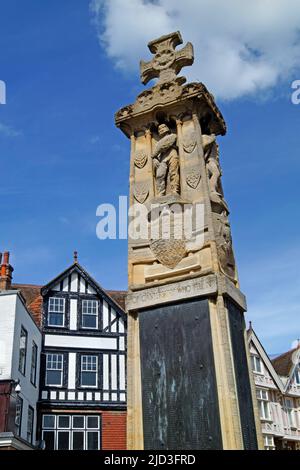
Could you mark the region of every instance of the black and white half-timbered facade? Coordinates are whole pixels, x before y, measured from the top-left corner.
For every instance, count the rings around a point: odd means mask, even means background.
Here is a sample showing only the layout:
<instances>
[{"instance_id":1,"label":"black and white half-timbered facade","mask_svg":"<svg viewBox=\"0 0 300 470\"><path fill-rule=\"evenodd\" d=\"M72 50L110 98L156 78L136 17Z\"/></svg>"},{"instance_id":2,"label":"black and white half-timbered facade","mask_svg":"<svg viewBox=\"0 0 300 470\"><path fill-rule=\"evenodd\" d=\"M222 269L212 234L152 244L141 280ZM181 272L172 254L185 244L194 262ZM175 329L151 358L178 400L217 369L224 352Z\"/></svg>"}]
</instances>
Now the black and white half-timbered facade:
<instances>
[{"instance_id":1,"label":"black and white half-timbered facade","mask_svg":"<svg viewBox=\"0 0 300 470\"><path fill-rule=\"evenodd\" d=\"M41 438L45 441L47 449L93 450L104 448L125 448L126 444L126 317L123 309L85 270L76 260L72 265L48 284L42 288L43 306L42 328L43 334L40 392L40 418L39 422ZM119 442L109 442L115 439Z\"/></svg>"}]
</instances>

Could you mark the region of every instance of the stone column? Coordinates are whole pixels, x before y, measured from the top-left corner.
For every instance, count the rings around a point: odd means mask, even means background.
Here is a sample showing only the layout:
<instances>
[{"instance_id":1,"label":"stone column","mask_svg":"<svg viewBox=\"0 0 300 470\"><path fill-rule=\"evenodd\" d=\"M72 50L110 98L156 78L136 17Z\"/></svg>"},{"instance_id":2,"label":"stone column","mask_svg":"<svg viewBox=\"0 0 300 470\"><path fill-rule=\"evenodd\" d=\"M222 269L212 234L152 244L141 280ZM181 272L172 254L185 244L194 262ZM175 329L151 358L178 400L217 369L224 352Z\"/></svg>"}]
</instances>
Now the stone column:
<instances>
[{"instance_id":1,"label":"stone column","mask_svg":"<svg viewBox=\"0 0 300 470\"><path fill-rule=\"evenodd\" d=\"M137 201L145 206L147 227L151 222L151 208L153 203L161 209L189 205L195 218L196 209L201 204L205 214L202 232L193 226L190 237L151 238L140 240L130 239L128 247L129 285L127 300L128 324L128 415L127 428L129 449L255 449L261 446L253 385L249 376L248 354L244 338L246 301L239 287L231 237L228 207L223 194L217 137L226 133L225 122L211 95L202 83L185 84L185 77L176 77L181 68L193 63L193 49L190 43L180 50L174 49L183 42L178 31L153 41L148 45L156 60L141 63L141 76L144 83L157 76L157 83L139 95L135 102L116 113L116 124L131 140L130 205ZM170 57L165 58L166 50L170 51Z\"/></svg>"}]
</instances>

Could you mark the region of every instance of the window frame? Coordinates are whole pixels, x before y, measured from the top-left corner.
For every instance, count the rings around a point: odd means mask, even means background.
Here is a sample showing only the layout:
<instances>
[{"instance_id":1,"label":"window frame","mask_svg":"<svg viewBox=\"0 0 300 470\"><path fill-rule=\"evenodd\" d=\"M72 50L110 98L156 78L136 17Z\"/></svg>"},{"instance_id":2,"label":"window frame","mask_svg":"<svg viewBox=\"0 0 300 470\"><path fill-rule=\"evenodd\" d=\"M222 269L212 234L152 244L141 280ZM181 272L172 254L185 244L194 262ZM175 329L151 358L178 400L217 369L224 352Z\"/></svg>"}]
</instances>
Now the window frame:
<instances>
[{"instance_id":1,"label":"window frame","mask_svg":"<svg viewBox=\"0 0 300 470\"><path fill-rule=\"evenodd\" d=\"M57 425L56 421L57 415L53 414L43 414L42 419L42 428L45 430L52 430L56 429L56 425ZM53 427L49 427L44 425L44 418L46 417L53 417L54 419L54 425Z\"/></svg>"},{"instance_id":2,"label":"window frame","mask_svg":"<svg viewBox=\"0 0 300 470\"><path fill-rule=\"evenodd\" d=\"M34 420L35 416L34 409L33 407L29 405L28 407L27 424L27 441L31 444L33 444L34 425ZM31 431L30 433L31 437L30 439L28 438L29 432L29 416L31 411L32 413L31 427Z\"/></svg>"},{"instance_id":3,"label":"window frame","mask_svg":"<svg viewBox=\"0 0 300 470\"><path fill-rule=\"evenodd\" d=\"M19 396L17 396L16 401L15 421L15 426L17 430L16 434L17 436L21 436L22 421L23 413L23 398L22 398ZM18 415L19 419L19 424L17 424L17 413L18 405L20 405L20 411Z\"/></svg>"},{"instance_id":4,"label":"window frame","mask_svg":"<svg viewBox=\"0 0 300 470\"><path fill-rule=\"evenodd\" d=\"M260 417L260 419L266 421L270 421L272 420L270 407L269 396L268 391L263 389L257 389L256 391L256 395L259 407ZM267 409L267 414L266 412Z\"/></svg>"},{"instance_id":5,"label":"window frame","mask_svg":"<svg viewBox=\"0 0 300 470\"><path fill-rule=\"evenodd\" d=\"M263 361L262 360L260 356L256 354L252 354L251 357L251 359L252 371L257 374L264 375ZM259 361L260 366L260 370L257 369L257 361Z\"/></svg>"},{"instance_id":6,"label":"window frame","mask_svg":"<svg viewBox=\"0 0 300 470\"><path fill-rule=\"evenodd\" d=\"M294 402L292 398L286 398L285 401L285 407L287 419L287 423L290 428L297 429L296 414L295 416L294 410L295 410L294 406Z\"/></svg>"},{"instance_id":7,"label":"window frame","mask_svg":"<svg viewBox=\"0 0 300 470\"><path fill-rule=\"evenodd\" d=\"M44 355L46 356L45 361L45 386L48 387L53 387L62 388L64 385L64 369L65 371L64 362L64 353L48 352ZM61 380L59 385L57 384L49 384L47 380L48 375L47 374L48 370L53 371L53 370L58 371L60 371L61 375ZM61 356L62 360L61 361L61 369L48 369L48 356ZM55 362L58 362L57 358Z\"/></svg>"},{"instance_id":8,"label":"window frame","mask_svg":"<svg viewBox=\"0 0 300 470\"><path fill-rule=\"evenodd\" d=\"M81 328L87 330L98 330L99 328L99 302L98 300L93 298L94 299L82 299L81 304ZM94 316L96 319L96 326L94 327L84 326L84 324L83 320L85 316ZM85 303L89 303L87 302L96 303L96 313L84 313L84 307Z\"/></svg>"},{"instance_id":9,"label":"window frame","mask_svg":"<svg viewBox=\"0 0 300 470\"><path fill-rule=\"evenodd\" d=\"M90 388L94 389L99 387L99 376L100 378L99 369L99 355L97 354L81 354L79 360L79 369L80 367L79 376L79 382L80 388L82 388L86 389ZM95 357L96 359L96 367L95 371L91 370L83 370L83 358L85 358L86 357ZM82 374L83 372L87 373L92 372L96 374L96 376L95 385L83 385L82 380Z\"/></svg>"},{"instance_id":10,"label":"window frame","mask_svg":"<svg viewBox=\"0 0 300 470\"><path fill-rule=\"evenodd\" d=\"M21 327L19 342L19 361L18 370L24 377L26 374L26 367L27 357L28 337L28 333L24 326L22 324ZM21 347L22 332L23 334L24 332L25 342L25 346L24 351L25 351L24 355L21 355L21 351L23 350ZM21 362L21 358L23 359L23 363Z\"/></svg>"},{"instance_id":11,"label":"window frame","mask_svg":"<svg viewBox=\"0 0 300 470\"><path fill-rule=\"evenodd\" d=\"M37 377L37 373L38 353L38 347L34 340L32 341L31 356L31 362L30 377L30 381L32 385L36 387L37 381L36 382ZM33 372L34 370L34 374Z\"/></svg>"},{"instance_id":12,"label":"window frame","mask_svg":"<svg viewBox=\"0 0 300 470\"><path fill-rule=\"evenodd\" d=\"M55 431L56 438L55 441L56 446L56 450L72 450L70 449L71 437L71 430L69 429L61 428L57 428ZM63 434L61 433L68 434L68 438L69 442L68 445L68 449L59 449L58 446L59 434Z\"/></svg>"},{"instance_id":13,"label":"window frame","mask_svg":"<svg viewBox=\"0 0 300 470\"><path fill-rule=\"evenodd\" d=\"M54 328L65 328L66 326L66 299L65 297L57 296L52 296L48 298L47 315L47 326ZM50 305L52 300L58 300L63 301L63 310L62 312L53 310L54 311L50 310ZM61 314L62 316L63 321L61 325L54 324L50 323L50 315L52 314Z\"/></svg>"},{"instance_id":14,"label":"window frame","mask_svg":"<svg viewBox=\"0 0 300 470\"><path fill-rule=\"evenodd\" d=\"M83 433L83 451L88 450L88 433L97 433L98 441L98 447L97 451L101 449L102 441L101 437L102 423L101 414L93 414L95 413L80 415L82 414L70 413L65 415L48 413L42 415L42 439L45 433L52 433L53 442L54 446L54 450L58 450L58 444L59 434L62 432L68 433L69 439L69 450L74 450L74 433ZM69 420L70 426L69 428L63 428L59 427L59 416L68 416ZM73 428L74 417L82 417L84 425L82 428ZM97 428L88 428L87 426L89 417L93 417L97 418ZM46 417L53 417L54 427L47 427L44 425Z\"/></svg>"},{"instance_id":15,"label":"window frame","mask_svg":"<svg viewBox=\"0 0 300 470\"><path fill-rule=\"evenodd\" d=\"M87 448L88 444L88 435L91 434L97 434L98 440L98 449L101 445L100 440L100 430L98 429L87 429L85 432L85 438L86 442L85 445ZM91 450L98 450L96 449L90 449L86 448L86 450L90 451Z\"/></svg>"},{"instance_id":16,"label":"window frame","mask_svg":"<svg viewBox=\"0 0 300 470\"><path fill-rule=\"evenodd\" d=\"M296 386L300 386L300 366L298 365L295 370L294 374L294 378Z\"/></svg>"},{"instance_id":17,"label":"window frame","mask_svg":"<svg viewBox=\"0 0 300 470\"><path fill-rule=\"evenodd\" d=\"M265 434L267 435L263 435L264 443L265 450L274 450L275 448L274 440L274 436L273 435L269 435ZM271 443L268 442L269 438L271 441Z\"/></svg>"}]
</instances>

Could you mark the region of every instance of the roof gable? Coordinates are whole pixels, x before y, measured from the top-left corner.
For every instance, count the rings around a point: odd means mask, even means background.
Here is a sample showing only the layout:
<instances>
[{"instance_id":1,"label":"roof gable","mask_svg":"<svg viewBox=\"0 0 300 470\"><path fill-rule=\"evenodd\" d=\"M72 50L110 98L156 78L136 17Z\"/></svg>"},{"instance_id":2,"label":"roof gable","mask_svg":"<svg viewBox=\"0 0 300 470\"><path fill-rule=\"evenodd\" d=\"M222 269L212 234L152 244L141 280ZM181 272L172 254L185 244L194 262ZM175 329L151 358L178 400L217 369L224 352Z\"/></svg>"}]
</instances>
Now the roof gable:
<instances>
[{"instance_id":1,"label":"roof gable","mask_svg":"<svg viewBox=\"0 0 300 470\"><path fill-rule=\"evenodd\" d=\"M51 291L58 291L75 292L91 294L97 294L103 297L108 303L113 305L114 309L122 315L125 315L124 309L120 304L117 299L122 299L122 296L119 291L107 291L100 286L94 279L78 262L74 262L71 266L53 279L40 290L43 296L47 295ZM116 293L120 293L117 297Z\"/></svg>"},{"instance_id":2,"label":"roof gable","mask_svg":"<svg viewBox=\"0 0 300 470\"><path fill-rule=\"evenodd\" d=\"M281 380L273 366L271 361L270 361L269 357L263 347L255 333L253 329L251 328L248 332L248 339L249 345L252 341L253 343L255 348L260 357L264 364L270 376L271 377L278 388L283 394L284 391L284 386Z\"/></svg>"}]
</instances>

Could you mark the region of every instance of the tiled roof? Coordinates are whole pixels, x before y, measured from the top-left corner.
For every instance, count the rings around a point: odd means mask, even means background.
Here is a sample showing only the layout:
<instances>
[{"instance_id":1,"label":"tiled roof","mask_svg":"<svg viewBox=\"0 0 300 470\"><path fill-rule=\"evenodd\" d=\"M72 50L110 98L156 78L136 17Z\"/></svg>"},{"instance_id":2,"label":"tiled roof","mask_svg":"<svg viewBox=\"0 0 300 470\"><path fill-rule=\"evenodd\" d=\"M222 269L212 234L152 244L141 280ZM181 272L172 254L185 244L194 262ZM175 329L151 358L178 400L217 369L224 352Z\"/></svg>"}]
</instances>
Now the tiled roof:
<instances>
[{"instance_id":1,"label":"tiled roof","mask_svg":"<svg viewBox=\"0 0 300 470\"><path fill-rule=\"evenodd\" d=\"M290 374L291 370L293 366L293 360L292 362L293 353L298 349L296 348L286 352L275 358L271 361L273 365L274 368L278 374L278 375L288 377Z\"/></svg>"},{"instance_id":2,"label":"tiled roof","mask_svg":"<svg viewBox=\"0 0 300 470\"><path fill-rule=\"evenodd\" d=\"M37 325L41 327L42 307L42 297L40 291L42 287L38 285L20 284L12 284L12 289L16 290L20 290L22 295L24 298L28 309L32 315Z\"/></svg>"},{"instance_id":3,"label":"tiled roof","mask_svg":"<svg viewBox=\"0 0 300 470\"><path fill-rule=\"evenodd\" d=\"M126 291L107 290L106 289L107 294L118 304L119 304L122 309L125 310L125 303L127 292L128 291Z\"/></svg>"},{"instance_id":4,"label":"tiled roof","mask_svg":"<svg viewBox=\"0 0 300 470\"><path fill-rule=\"evenodd\" d=\"M35 299L40 295L40 291L42 286L37 285L23 284L17 284L13 283L11 287L15 290L20 290L26 302L27 307L34 299Z\"/></svg>"}]
</instances>

